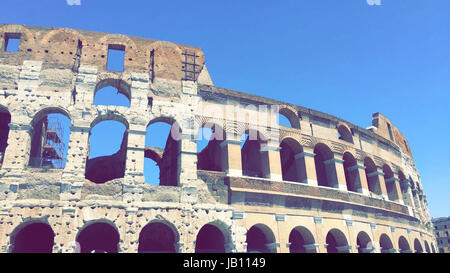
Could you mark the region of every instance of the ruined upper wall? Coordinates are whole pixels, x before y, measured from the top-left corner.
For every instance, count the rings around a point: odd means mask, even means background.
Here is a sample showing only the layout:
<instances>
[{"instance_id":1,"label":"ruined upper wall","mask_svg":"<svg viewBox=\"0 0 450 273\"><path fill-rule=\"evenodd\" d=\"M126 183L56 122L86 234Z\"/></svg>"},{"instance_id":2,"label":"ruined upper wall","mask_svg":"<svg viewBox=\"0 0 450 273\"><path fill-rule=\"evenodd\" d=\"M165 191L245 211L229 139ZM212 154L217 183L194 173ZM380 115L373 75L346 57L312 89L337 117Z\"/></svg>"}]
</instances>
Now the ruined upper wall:
<instances>
[{"instance_id":1,"label":"ruined upper wall","mask_svg":"<svg viewBox=\"0 0 450 273\"><path fill-rule=\"evenodd\" d=\"M300 106L222 88L215 87L205 65L205 56L200 48L177 44L169 42L146 39L118 34L112 34L63 28L55 28L2 24L0 28L0 66L4 66L0 79L0 90L16 89L21 67L24 61L29 60L43 61L39 77L39 91L71 92L74 87L74 81L80 65L93 66L97 68L98 80L110 78L128 80L130 73L147 73L151 79L150 88L155 96L177 97L169 92L160 92L160 85L156 83L160 79L177 82L185 79L184 64L186 57L184 52L197 55L196 61L198 74L197 79L200 89L214 94L215 98L220 97L225 101L230 97L244 103L263 104L275 104L283 108L290 109L298 119L304 123L318 121L325 121L329 123L330 128L342 124L346 125L353 132L374 140L381 145L387 146L395 152L402 152L412 158L411 152L406 139L397 128L386 118L377 112L373 117L373 124L378 130L368 130L331 115ZM120 72L107 70L108 47L121 47L125 49L124 70ZM8 35L13 37L19 35L21 39L18 52L5 52L5 39ZM390 136L387 124L390 124L393 137ZM301 130L309 130L305 125ZM194 61L189 56L188 62Z\"/></svg>"},{"instance_id":2,"label":"ruined upper wall","mask_svg":"<svg viewBox=\"0 0 450 273\"><path fill-rule=\"evenodd\" d=\"M116 49L120 48L125 50L124 67L123 73L133 72L138 73L149 73L151 79L160 78L179 81L185 77L184 67L185 57L184 52L197 55L196 60L196 71L202 71L205 61L204 54L200 48L176 44L170 42L146 39L118 34L113 34L88 31L83 31L65 28L53 28L18 25L8 25L2 24L0 28L0 65L10 65L18 67L26 60L34 60L43 61L42 74L42 86L59 87L70 81L72 77L68 71L63 71L69 69L76 73L80 64L95 66L99 72L107 72L107 66L108 48ZM20 37L19 52L5 52L5 42L8 37ZM10 88L11 80L16 80L18 72L13 69L9 75L5 75L0 83L0 89ZM53 73L60 73L59 82L46 81L46 75L50 77ZM208 71L204 71L201 78L208 83L212 83L208 75L204 75ZM188 62L193 62L188 56Z\"/></svg>"}]
</instances>

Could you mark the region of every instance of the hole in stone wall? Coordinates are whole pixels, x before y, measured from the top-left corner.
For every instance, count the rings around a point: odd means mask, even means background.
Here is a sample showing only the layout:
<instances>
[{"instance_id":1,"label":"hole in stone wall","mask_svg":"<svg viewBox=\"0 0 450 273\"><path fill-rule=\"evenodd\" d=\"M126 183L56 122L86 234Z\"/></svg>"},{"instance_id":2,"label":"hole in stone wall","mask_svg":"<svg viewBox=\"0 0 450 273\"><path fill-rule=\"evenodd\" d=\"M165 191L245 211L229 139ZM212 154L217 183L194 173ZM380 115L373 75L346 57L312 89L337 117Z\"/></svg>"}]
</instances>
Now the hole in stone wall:
<instances>
[{"instance_id":1,"label":"hole in stone wall","mask_svg":"<svg viewBox=\"0 0 450 273\"><path fill-rule=\"evenodd\" d=\"M280 113L279 115L278 113L278 124L282 126L288 127L292 127L291 123L288 118Z\"/></svg>"},{"instance_id":2,"label":"hole in stone wall","mask_svg":"<svg viewBox=\"0 0 450 273\"><path fill-rule=\"evenodd\" d=\"M282 171L282 176L283 180L288 181L301 182L305 177L305 164L303 158L296 158L297 155L302 153L303 149L299 143L291 138L286 138L288 139L284 139L280 145L281 149L280 151L280 155Z\"/></svg>"},{"instance_id":3,"label":"hole in stone wall","mask_svg":"<svg viewBox=\"0 0 450 273\"><path fill-rule=\"evenodd\" d=\"M178 124L171 120L158 120L150 122L147 128L145 143L146 148L144 162L144 174L146 183L153 185L176 186L178 185L179 166L180 136L172 133L172 127L174 132L177 132Z\"/></svg>"},{"instance_id":4,"label":"hole in stone wall","mask_svg":"<svg viewBox=\"0 0 450 273\"><path fill-rule=\"evenodd\" d=\"M5 51L8 52L18 52L19 50L20 41L21 35L20 33L6 33L5 36L4 40L5 46Z\"/></svg>"},{"instance_id":5,"label":"hole in stone wall","mask_svg":"<svg viewBox=\"0 0 450 273\"><path fill-rule=\"evenodd\" d=\"M14 231L11 237L12 251L10 252L17 253L51 253L53 249L54 241L54 233L52 229L48 224L39 222L34 222L23 225L25 226L17 227Z\"/></svg>"},{"instance_id":6,"label":"hole in stone wall","mask_svg":"<svg viewBox=\"0 0 450 273\"><path fill-rule=\"evenodd\" d=\"M112 44L108 46L108 47L107 70L112 71L120 71L120 72L124 71L125 48L125 46L121 45L114 45Z\"/></svg>"},{"instance_id":7,"label":"hole in stone wall","mask_svg":"<svg viewBox=\"0 0 450 273\"><path fill-rule=\"evenodd\" d=\"M201 128L200 127L198 131L197 142L197 156L198 160L197 165L197 169L213 171L224 171L225 167L223 163L222 152L223 147L221 145L225 137L225 135L221 127L215 124L211 124Z\"/></svg>"},{"instance_id":8,"label":"hole in stone wall","mask_svg":"<svg viewBox=\"0 0 450 273\"><path fill-rule=\"evenodd\" d=\"M242 169L243 175L248 176L255 177L266 178L270 177L270 171L269 164L268 151L264 149L267 143L262 134L255 130L249 130L242 136L241 140L241 144L244 143L241 147L241 157ZM242 141L246 136L245 142Z\"/></svg>"},{"instance_id":9,"label":"hole in stone wall","mask_svg":"<svg viewBox=\"0 0 450 273\"><path fill-rule=\"evenodd\" d=\"M126 130L126 126L121 122L113 120L107 120L97 123L91 130L89 140L89 156L87 161L85 174L86 178L95 183L103 183L110 180L124 177L126 161L127 145L128 134Z\"/></svg>"},{"instance_id":10,"label":"hole in stone wall","mask_svg":"<svg viewBox=\"0 0 450 273\"><path fill-rule=\"evenodd\" d=\"M338 128L338 138L347 142L352 143L353 143L352 133L348 129L346 126L342 125L341 124Z\"/></svg>"},{"instance_id":11,"label":"hole in stone wall","mask_svg":"<svg viewBox=\"0 0 450 273\"><path fill-rule=\"evenodd\" d=\"M175 235L173 231L170 227L163 223L150 223L144 227L140 233L139 238L139 242L138 253L172 253L176 252L175 246L176 240Z\"/></svg>"},{"instance_id":12,"label":"hole in stone wall","mask_svg":"<svg viewBox=\"0 0 450 273\"><path fill-rule=\"evenodd\" d=\"M68 142L69 144L71 122L69 118L64 114L52 112L54 110L44 110L37 114L33 122L32 138L30 154L29 166L38 168L42 167L47 168L64 169L67 160Z\"/></svg>"},{"instance_id":13,"label":"hole in stone wall","mask_svg":"<svg viewBox=\"0 0 450 273\"><path fill-rule=\"evenodd\" d=\"M94 105L112 105L119 106L130 107L130 100L124 93L119 91L116 87L111 86L107 86L95 92L94 101Z\"/></svg>"},{"instance_id":14,"label":"hole in stone wall","mask_svg":"<svg viewBox=\"0 0 450 273\"><path fill-rule=\"evenodd\" d=\"M348 243L344 233L337 229L333 229L328 232L328 233L326 237L327 251L327 253L349 253L348 249L344 249L341 247L344 247L348 245Z\"/></svg>"},{"instance_id":15,"label":"hole in stone wall","mask_svg":"<svg viewBox=\"0 0 450 273\"><path fill-rule=\"evenodd\" d=\"M118 245L120 238L120 236L115 228L109 224L100 222L98 223L94 223L89 225L82 230L77 237L77 241L80 245L81 249L81 253L118 253Z\"/></svg>"},{"instance_id":16,"label":"hole in stone wall","mask_svg":"<svg viewBox=\"0 0 450 273\"><path fill-rule=\"evenodd\" d=\"M195 253L225 253L225 239L223 234L221 230L215 226L210 224L205 224L200 230L196 238Z\"/></svg>"},{"instance_id":17,"label":"hole in stone wall","mask_svg":"<svg viewBox=\"0 0 450 273\"><path fill-rule=\"evenodd\" d=\"M276 249L273 244L275 243L275 238L272 231L266 226L262 224L258 224L253 226L248 230L246 235L247 251L249 253L275 253Z\"/></svg>"},{"instance_id":18,"label":"hole in stone wall","mask_svg":"<svg viewBox=\"0 0 450 273\"><path fill-rule=\"evenodd\" d=\"M315 156L314 157L316 172L318 184L319 186L334 187L336 183L333 179L335 175L335 164L329 161L334 157L333 153L329 147L324 144L320 143L315 146L314 151Z\"/></svg>"},{"instance_id":19,"label":"hole in stone wall","mask_svg":"<svg viewBox=\"0 0 450 273\"><path fill-rule=\"evenodd\" d=\"M299 226L299 227L294 228L291 232L289 236L289 241L290 245L289 247L290 253L304 253L308 252L310 253L314 253L316 252L315 248L308 251L305 247L305 245L310 245L315 243L314 238L310 231L308 229Z\"/></svg>"}]
</instances>

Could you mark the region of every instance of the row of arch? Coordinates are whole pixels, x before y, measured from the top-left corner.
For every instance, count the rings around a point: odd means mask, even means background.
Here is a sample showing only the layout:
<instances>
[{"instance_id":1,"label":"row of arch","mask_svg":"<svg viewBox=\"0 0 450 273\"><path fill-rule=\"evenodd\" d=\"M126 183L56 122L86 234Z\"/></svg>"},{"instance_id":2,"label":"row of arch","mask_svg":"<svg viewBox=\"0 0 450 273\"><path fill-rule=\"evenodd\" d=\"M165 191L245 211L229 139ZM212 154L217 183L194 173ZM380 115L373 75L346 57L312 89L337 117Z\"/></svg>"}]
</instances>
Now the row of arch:
<instances>
[{"instance_id":1,"label":"row of arch","mask_svg":"<svg viewBox=\"0 0 450 273\"><path fill-rule=\"evenodd\" d=\"M341 159L336 159L334 152L325 144L319 143L315 145L313 153L317 182L319 186L337 187L337 173L336 168L340 166L334 163L340 160L344 169L347 191L361 192L362 188L361 179L355 157L349 152L345 152ZM241 140L241 152L242 174L246 176L270 178L270 165L268 153L264 148L267 144L267 138L257 130L249 129L243 133ZM94 182L102 183L113 178L123 177L125 169L127 132L128 124L125 118L118 116L110 116L106 117L99 117L92 122L91 130L103 121L112 120L122 123L124 127L123 140L119 150L110 161L100 160L87 160L86 169L86 177ZM221 127L213 123L204 123L200 129L210 131L210 136L207 144L203 150L198 152L198 168L203 170L220 171L226 171L228 164L222 142L226 140L226 135ZM280 156L283 181L303 182L307 180L305 156L309 156L297 140L287 137L280 142ZM181 134L180 127L173 118L156 118L149 123L147 128L153 124L161 122L169 125L171 129L165 146L169 145L171 149L165 149L163 154L157 152L153 149L147 149L144 156L154 161L158 166L166 169L177 165L177 157L173 154L178 154L180 147L179 143ZM39 112L32 121L32 142L30 156L30 161L42 152L39 146L41 135L39 130L44 120L51 114L58 114L65 117L68 121L66 124L68 133L70 134L70 121L68 113L59 108L48 108ZM377 167L371 157L365 157L364 162L365 174L369 191L379 195L381 194L380 182L377 173ZM387 191L390 200L398 200L400 194L396 191L394 173L386 163L382 168ZM1 108L0 115L5 117L1 119L0 128L0 153L4 152L6 148L9 129L8 125L11 117L7 109ZM113 164L119 167L111 169L115 172L111 174L97 174L90 171L98 168L99 161L109 165ZM176 185L177 178L172 176L159 181L165 180L162 184L171 185ZM407 180L403 172L399 171L398 176L400 181ZM173 155L165 154L166 150ZM169 173L179 173L176 170Z\"/></svg>"},{"instance_id":2,"label":"row of arch","mask_svg":"<svg viewBox=\"0 0 450 273\"><path fill-rule=\"evenodd\" d=\"M86 224L77 234L73 246L73 251L84 253L100 252L115 253L120 252L119 246L120 236L118 230L113 223L106 220L96 220ZM17 253L49 253L53 251L55 233L47 222L36 220L23 223L14 229L10 237L10 252ZM175 227L169 221L151 221L140 230L137 251L149 253L154 252L165 252L170 253L181 252L178 234ZM424 248L417 237L412 246L402 234L398 239L398 250L396 250L390 237L384 233L380 235L378 242L373 242L370 236L365 231L359 231L355 243L359 253L371 253L378 251L384 253L399 252L406 253L410 252L421 253L437 253L433 243L429 244L425 239ZM223 226L221 222L216 221L204 225L197 233L195 244L195 253L223 253L232 251L230 233ZM278 247L273 233L269 227L263 224L255 224L246 232L247 253L276 253ZM289 233L289 253L317 253L317 245L311 232L303 226L297 226ZM328 231L325 240L325 248L328 253L349 253L351 248L345 234L337 228L333 228Z\"/></svg>"}]
</instances>

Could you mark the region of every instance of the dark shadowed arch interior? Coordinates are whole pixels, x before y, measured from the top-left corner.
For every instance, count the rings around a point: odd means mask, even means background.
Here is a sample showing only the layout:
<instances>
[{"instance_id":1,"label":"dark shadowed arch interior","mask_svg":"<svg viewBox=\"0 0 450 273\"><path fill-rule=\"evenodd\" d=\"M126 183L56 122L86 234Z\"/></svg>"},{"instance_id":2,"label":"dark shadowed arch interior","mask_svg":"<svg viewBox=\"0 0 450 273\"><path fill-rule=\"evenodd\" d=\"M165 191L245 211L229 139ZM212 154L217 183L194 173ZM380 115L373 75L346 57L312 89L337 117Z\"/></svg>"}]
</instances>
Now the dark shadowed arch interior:
<instances>
[{"instance_id":1,"label":"dark shadowed arch interior","mask_svg":"<svg viewBox=\"0 0 450 273\"><path fill-rule=\"evenodd\" d=\"M353 139L352 134L349 129L345 126L344 125L340 125L338 128L338 131L339 139L352 143L353 143Z\"/></svg>"},{"instance_id":2,"label":"dark shadowed arch interior","mask_svg":"<svg viewBox=\"0 0 450 273\"><path fill-rule=\"evenodd\" d=\"M11 243L12 247L11 252L16 253L51 253L53 249L55 235L51 227L47 223L39 222L29 222L21 225L15 229L11 236Z\"/></svg>"},{"instance_id":3,"label":"dark shadowed arch interior","mask_svg":"<svg viewBox=\"0 0 450 273\"><path fill-rule=\"evenodd\" d=\"M255 130L250 129L244 134L248 136L247 137L241 149L241 155L242 169L243 175L248 176L254 177L269 178L270 174L268 152L262 149L267 143L264 136L259 132Z\"/></svg>"},{"instance_id":4,"label":"dark shadowed arch interior","mask_svg":"<svg viewBox=\"0 0 450 273\"><path fill-rule=\"evenodd\" d=\"M218 171L225 171L225 166L224 161L225 161L222 144L225 139L225 135L224 131L221 126L215 124L211 124L206 124L198 130L197 147L197 156L198 160L197 164L197 168L201 170Z\"/></svg>"},{"instance_id":5,"label":"dark shadowed arch interior","mask_svg":"<svg viewBox=\"0 0 450 273\"><path fill-rule=\"evenodd\" d=\"M139 237L139 241L138 252L145 252L172 253L176 252L176 247L175 245L176 241L176 237L174 231L167 225L163 223L159 222L155 222L146 225L140 233Z\"/></svg>"},{"instance_id":6,"label":"dark shadowed arch interior","mask_svg":"<svg viewBox=\"0 0 450 273\"><path fill-rule=\"evenodd\" d=\"M128 140L128 124L121 120L122 119L115 120L113 116L108 119L103 119L92 124L94 124L90 131L89 142L89 156L86 161L85 178L95 183L101 184L114 179L123 178L125 174L127 148Z\"/></svg>"},{"instance_id":7,"label":"dark shadowed arch interior","mask_svg":"<svg viewBox=\"0 0 450 273\"><path fill-rule=\"evenodd\" d=\"M305 245L310 245L315 243L314 238L310 231L307 228L299 226L291 230L289 237L289 243L290 243L289 247L290 253L304 253L308 252L310 253L314 253L316 252L315 248L308 250L305 247Z\"/></svg>"},{"instance_id":8,"label":"dark shadowed arch interior","mask_svg":"<svg viewBox=\"0 0 450 273\"><path fill-rule=\"evenodd\" d=\"M9 128L9 124L11 120L11 116L9 112L6 109L0 108L0 166L3 161L4 154L7 146L8 144Z\"/></svg>"},{"instance_id":9,"label":"dark shadowed arch interior","mask_svg":"<svg viewBox=\"0 0 450 273\"><path fill-rule=\"evenodd\" d=\"M275 238L273 233L270 228L263 224L258 224L253 226L248 230L246 235L247 251L249 253L276 253L276 248L272 246L275 242Z\"/></svg>"},{"instance_id":10,"label":"dark shadowed arch interior","mask_svg":"<svg viewBox=\"0 0 450 273\"><path fill-rule=\"evenodd\" d=\"M426 253L431 253L429 245L427 241L424 241L425 249Z\"/></svg>"},{"instance_id":11,"label":"dark shadowed arch interior","mask_svg":"<svg viewBox=\"0 0 450 273\"><path fill-rule=\"evenodd\" d=\"M404 236L400 236L399 241L399 252L403 252L411 250L410 249L410 247L408 242Z\"/></svg>"},{"instance_id":12,"label":"dark shadowed arch interior","mask_svg":"<svg viewBox=\"0 0 450 273\"><path fill-rule=\"evenodd\" d=\"M286 138L281 142L280 147L281 147L280 154L281 163L282 171L282 176L283 180L288 181L301 182L305 177L305 169L304 160L296 159L296 155L297 155L303 152L302 146L295 140L290 138Z\"/></svg>"},{"instance_id":13,"label":"dark shadowed arch interior","mask_svg":"<svg viewBox=\"0 0 450 273\"><path fill-rule=\"evenodd\" d=\"M358 253L367 253L372 251L373 243L372 245L371 240L369 236L366 232L362 231L358 233L357 238Z\"/></svg>"},{"instance_id":14,"label":"dark shadowed arch interior","mask_svg":"<svg viewBox=\"0 0 450 273\"><path fill-rule=\"evenodd\" d=\"M207 224L202 227L197 235L196 240L195 253L225 253L225 237L223 233L219 228L211 224Z\"/></svg>"},{"instance_id":15,"label":"dark shadowed arch interior","mask_svg":"<svg viewBox=\"0 0 450 273\"><path fill-rule=\"evenodd\" d=\"M379 184L378 176L377 172L377 168L375 164L371 158L367 157L364 160L365 172L368 184L369 191L377 195L381 195L381 190Z\"/></svg>"},{"instance_id":16,"label":"dark shadowed arch interior","mask_svg":"<svg viewBox=\"0 0 450 273\"><path fill-rule=\"evenodd\" d=\"M421 244L419 240L417 239L415 239L414 242L414 249L416 253L423 253L423 249Z\"/></svg>"},{"instance_id":17,"label":"dark shadowed arch interior","mask_svg":"<svg viewBox=\"0 0 450 273\"><path fill-rule=\"evenodd\" d=\"M341 247L346 247L348 244L346 237L343 232L337 229L331 229L327 234L326 238L327 250L328 253L349 253L348 249L344 249Z\"/></svg>"},{"instance_id":18,"label":"dark shadowed arch interior","mask_svg":"<svg viewBox=\"0 0 450 273\"><path fill-rule=\"evenodd\" d=\"M101 222L96 222L98 223L93 223L83 228L77 237L77 241L80 245L81 253L89 253L93 252L98 253L118 253L118 245L120 238L118 231L111 225L107 223Z\"/></svg>"},{"instance_id":19,"label":"dark shadowed arch interior","mask_svg":"<svg viewBox=\"0 0 450 273\"><path fill-rule=\"evenodd\" d=\"M71 122L67 113L61 109L54 107L42 110L36 114L31 124L32 128L31 133L31 145L29 162L29 166L38 168L43 167L61 169L65 167L67 157L68 145L70 137L70 132Z\"/></svg>"},{"instance_id":20,"label":"dark shadowed arch interior","mask_svg":"<svg viewBox=\"0 0 450 273\"><path fill-rule=\"evenodd\" d=\"M431 243L431 247L432 253L436 253L436 251L435 247L433 243Z\"/></svg>"},{"instance_id":21,"label":"dark shadowed arch interior","mask_svg":"<svg viewBox=\"0 0 450 273\"><path fill-rule=\"evenodd\" d=\"M320 143L315 146L314 151L315 155L314 157L317 179L319 187L320 186L335 187L337 182L335 178L336 174L334 167L335 165L328 160L333 159L334 156L333 153L329 147L324 144Z\"/></svg>"},{"instance_id":22,"label":"dark shadowed arch interior","mask_svg":"<svg viewBox=\"0 0 450 273\"><path fill-rule=\"evenodd\" d=\"M146 178L146 183L154 185L167 186L178 186L178 181L180 169L180 165L181 133L180 125L172 118L166 117L161 117L153 120L149 123L146 130L145 149L150 150L154 153L158 154L158 157L150 157L150 153L145 153L144 166L144 174Z\"/></svg>"},{"instance_id":23,"label":"dark shadowed arch interior","mask_svg":"<svg viewBox=\"0 0 450 273\"><path fill-rule=\"evenodd\" d=\"M359 174L358 169L353 168L357 165L356 160L352 154L348 152L345 152L343 158L343 164L346 182L347 187L348 191L350 191L357 192L360 187L359 186Z\"/></svg>"},{"instance_id":24,"label":"dark shadowed arch interior","mask_svg":"<svg viewBox=\"0 0 450 273\"><path fill-rule=\"evenodd\" d=\"M386 234L382 234L380 237L380 242L381 252L387 252L394 248L391 240Z\"/></svg>"}]
</instances>

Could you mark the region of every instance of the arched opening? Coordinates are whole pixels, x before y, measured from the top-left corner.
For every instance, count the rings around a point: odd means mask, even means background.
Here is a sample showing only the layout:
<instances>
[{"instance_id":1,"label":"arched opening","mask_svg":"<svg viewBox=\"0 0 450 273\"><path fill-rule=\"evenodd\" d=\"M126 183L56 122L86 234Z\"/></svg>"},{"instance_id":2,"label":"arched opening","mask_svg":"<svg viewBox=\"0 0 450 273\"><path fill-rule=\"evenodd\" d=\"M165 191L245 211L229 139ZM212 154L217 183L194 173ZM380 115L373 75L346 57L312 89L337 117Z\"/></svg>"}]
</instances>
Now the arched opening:
<instances>
[{"instance_id":1,"label":"arched opening","mask_svg":"<svg viewBox=\"0 0 450 273\"><path fill-rule=\"evenodd\" d=\"M431 247L432 253L436 253L436 251L435 247L433 243L431 243Z\"/></svg>"},{"instance_id":2,"label":"arched opening","mask_svg":"<svg viewBox=\"0 0 450 273\"><path fill-rule=\"evenodd\" d=\"M80 253L118 253L118 245L120 238L118 231L112 225L105 222L97 222L88 225L81 230L76 239L76 240L80 245Z\"/></svg>"},{"instance_id":3,"label":"arched opening","mask_svg":"<svg viewBox=\"0 0 450 273\"><path fill-rule=\"evenodd\" d=\"M409 244L407 240L404 236L400 236L399 239L399 252L410 252L411 250Z\"/></svg>"},{"instance_id":4,"label":"arched opening","mask_svg":"<svg viewBox=\"0 0 450 273\"><path fill-rule=\"evenodd\" d=\"M395 183L396 183L394 176L394 175L391 169L388 165L384 164L383 166L383 170L385 182L389 200L394 201L398 200L398 196Z\"/></svg>"},{"instance_id":5,"label":"arched opening","mask_svg":"<svg viewBox=\"0 0 450 273\"><path fill-rule=\"evenodd\" d=\"M11 253L52 253L54 242L54 237L55 235L51 227L46 223L35 221L27 223L24 223L20 225L15 229L11 235Z\"/></svg>"},{"instance_id":6,"label":"arched opening","mask_svg":"<svg viewBox=\"0 0 450 273\"><path fill-rule=\"evenodd\" d=\"M292 111L287 108L282 108L279 110L278 119L278 123L279 125L287 127L300 129L300 124L299 119L296 113Z\"/></svg>"},{"instance_id":7,"label":"arched opening","mask_svg":"<svg viewBox=\"0 0 450 273\"><path fill-rule=\"evenodd\" d=\"M338 135L339 139L343 140L350 143L353 143L353 139L352 134L349 129L345 126L344 125L340 125L338 128Z\"/></svg>"},{"instance_id":8,"label":"arched opening","mask_svg":"<svg viewBox=\"0 0 450 273\"><path fill-rule=\"evenodd\" d=\"M426 253L431 253L429 245L427 241L424 242L425 246L425 249Z\"/></svg>"},{"instance_id":9,"label":"arched opening","mask_svg":"<svg viewBox=\"0 0 450 273\"><path fill-rule=\"evenodd\" d=\"M96 87L94 94L94 105L110 105L119 106L130 107L130 103L131 97L130 86L126 82L122 80L112 79L107 79L99 82Z\"/></svg>"},{"instance_id":10,"label":"arched opening","mask_svg":"<svg viewBox=\"0 0 450 273\"><path fill-rule=\"evenodd\" d=\"M245 138L244 144L241 148L241 153L242 169L243 175L247 176L265 178L270 178L270 173L269 164L268 151L264 149L267 144L267 141L264 135L263 135L258 131L251 129L245 133L241 139Z\"/></svg>"},{"instance_id":11,"label":"arched opening","mask_svg":"<svg viewBox=\"0 0 450 273\"><path fill-rule=\"evenodd\" d=\"M419 240L417 239L415 239L414 242L414 247L415 253L423 253L423 249L421 244Z\"/></svg>"},{"instance_id":12,"label":"arched opening","mask_svg":"<svg viewBox=\"0 0 450 273\"><path fill-rule=\"evenodd\" d=\"M365 172L368 184L369 191L374 194L379 195L381 195L381 189L379 183L377 168L375 164L371 158L367 157L364 160Z\"/></svg>"},{"instance_id":13,"label":"arched opening","mask_svg":"<svg viewBox=\"0 0 450 273\"><path fill-rule=\"evenodd\" d=\"M320 143L315 146L314 151L315 156L314 157L316 172L318 184L320 186L333 187L337 187L337 182L335 166L334 161L334 155L330 148L324 144Z\"/></svg>"},{"instance_id":14,"label":"arched opening","mask_svg":"<svg viewBox=\"0 0 450 273\"><path fill-rule=\"evenodd\" d=\"M343 164L346 182L348 192L349 191L358 192L359 189L360 191L359 173L357 168L355 168L357 164L356 160L352 154L348 152L345 152L343 158Z\"/></svg>"},{"instance_id":15,"label":"arched opening","mask_svg":"<svg viewBox=\"0 0 450 273\"><path fill-rule=\"evenodd\" d=\"M181 133L179 125L173 118L158 118L151 121L148 125L146 130L145 145L146 152L144 162L144 173L146 184L165 186L178 186L179 184L178 180L180 169L179 163L180 165Z\"/></svg>"},{"instance_id":16,"label":"arched opening","mask_svg":"<svg viewBox=\"0 0 450 273\"><path fill-rule=\"evenodd\" d=\"M326 242L327 246L326 246L328 254L329 253L349 253L349 249L348 244L346 237L343 232L337 229L331 229L327 234L326 238Z\"/></svg>"},{"instance_id":17,"label":"arched opening","mask_svg":"<svg viewBox=\"0 0 450 273\"><path fill-rule=\"evenodd\" d=\"M5 109L1 107L0 108L0 166L2 165L5 151L8 144L9 128L9 124L11 120L11 116L9 112Z\"/></svg>"},{"instance_id":18,"label":"arched opening","mask_svg":"<svg viewBox=\"0 0 450 273\"><path fill-rule=\"evenodd\" d=\"M386 234L382 234L380 237L380 242L381 252L384 253L388 253L392 251L393 247L393 245L391 239Z\"/></svg>"},{"instance_id":19,"label":"arched opening","mask_svg":"<svg viewBox=\"0 0 450 273\"><path fill-rule=\"evenodd\" d=\"M100 120L91 127L89 139L89 153L88 158L86 161L85 178L95 183L104 183L114 179L123 178L125 173L128 138L128 131L127 133L128 124L123 120L118 121L111 118Z\"/></svg>"},{"instance_id":20,"label":"arched opening","mask_svg":"<svg viewBox=\"0 0 450 273\"><path fill-rule=\"evenodd\" d=\"M71 122L66 113L58 108L49 108L41 111L35 116L31 124L32 125L31 136L31 146L29 164L30 167L41 168L41 167L57 169L63 169L66 163L69 139L70 139L70 132Z\"/></svg>"},{"instance_id":21,"label":"arched opening","mask_svg":"<svg viewBox=\"0 0 450 273\"><path fill-rule=\"evenodd\" d=\"M358 233L357 238L358 253L369 253L373 252L373 244L369 236L366 232L362 231Z\"/></svg>"},{"instance_id":22,"label":"arched opening","mask_svg":"<svg viewBox=\"0 0 450 273\"><path fill-rule=\"evenodd\" d=\"M223 233L219 228L211 224L207 224L202 227L197 235L196 239L196 243L195 252L198 253L225 253L225 237Z\"/></svg>"},{"instance_id":23,"label":"arched opening","mask_svg":"<svg viewBox=\"0 0 450 273\"><path fill-rule=\"evenodd\" d=\"M281 142L280 147L281 147L280 154L282 173L282 177L284 181L288 181L299 182L306 179L305 169L306 169L304 158L300 157L303 150L302 146L295 140L291 138L286 138Z\"/></svg>"},{"instance_id":24,"label":"arched opening","mask_svg":"<svg viewBox=\"0 0 450 273\"><path fill-rule=\"evenodd\" d=\"M198 130L197 145L197 169L201 170L216 171L225 171L224 157L223 148L222 144L225 139L225 134L223 130L219 125L215 124L207 124Z\"/></svg>"},{"instance_id":25,"label":"arched opening","mask_svg":"<svg viewBox=\"0 0 450 273\"><path fill-rule=\"evenodd\" d=\"M172 229L167 225L161 222L154 222L146 225L141 231L139 236L139 240L138 253L151 253L155 252L160 253L175 253L177 248L175 244L177 243L177 237Z\"/></svg>"},{"instance_id":26,"label":"arched opening","mask_svg":"<svg viewBox=\"0 0 450 273\"><path fill-rule=\"evenodd\" d=\"M247 250L248 253L276 253L275 237L273 233L270 228L263 224L256 224L250 228L247 232L246 236Z\"/></svg>"},{"instance_id":27,"label":"arched opening","mask_svg":"<svg viewBox=\"0 0 450 273\"><path fill-rule=\"evenodd\" d=\"M289 247L290 253L316 253L316 249L314 244L315 242L314 238L312 234L307 228L299 226L297 226L290 232L289 239Z\"/></svg>"}]
</instances>

